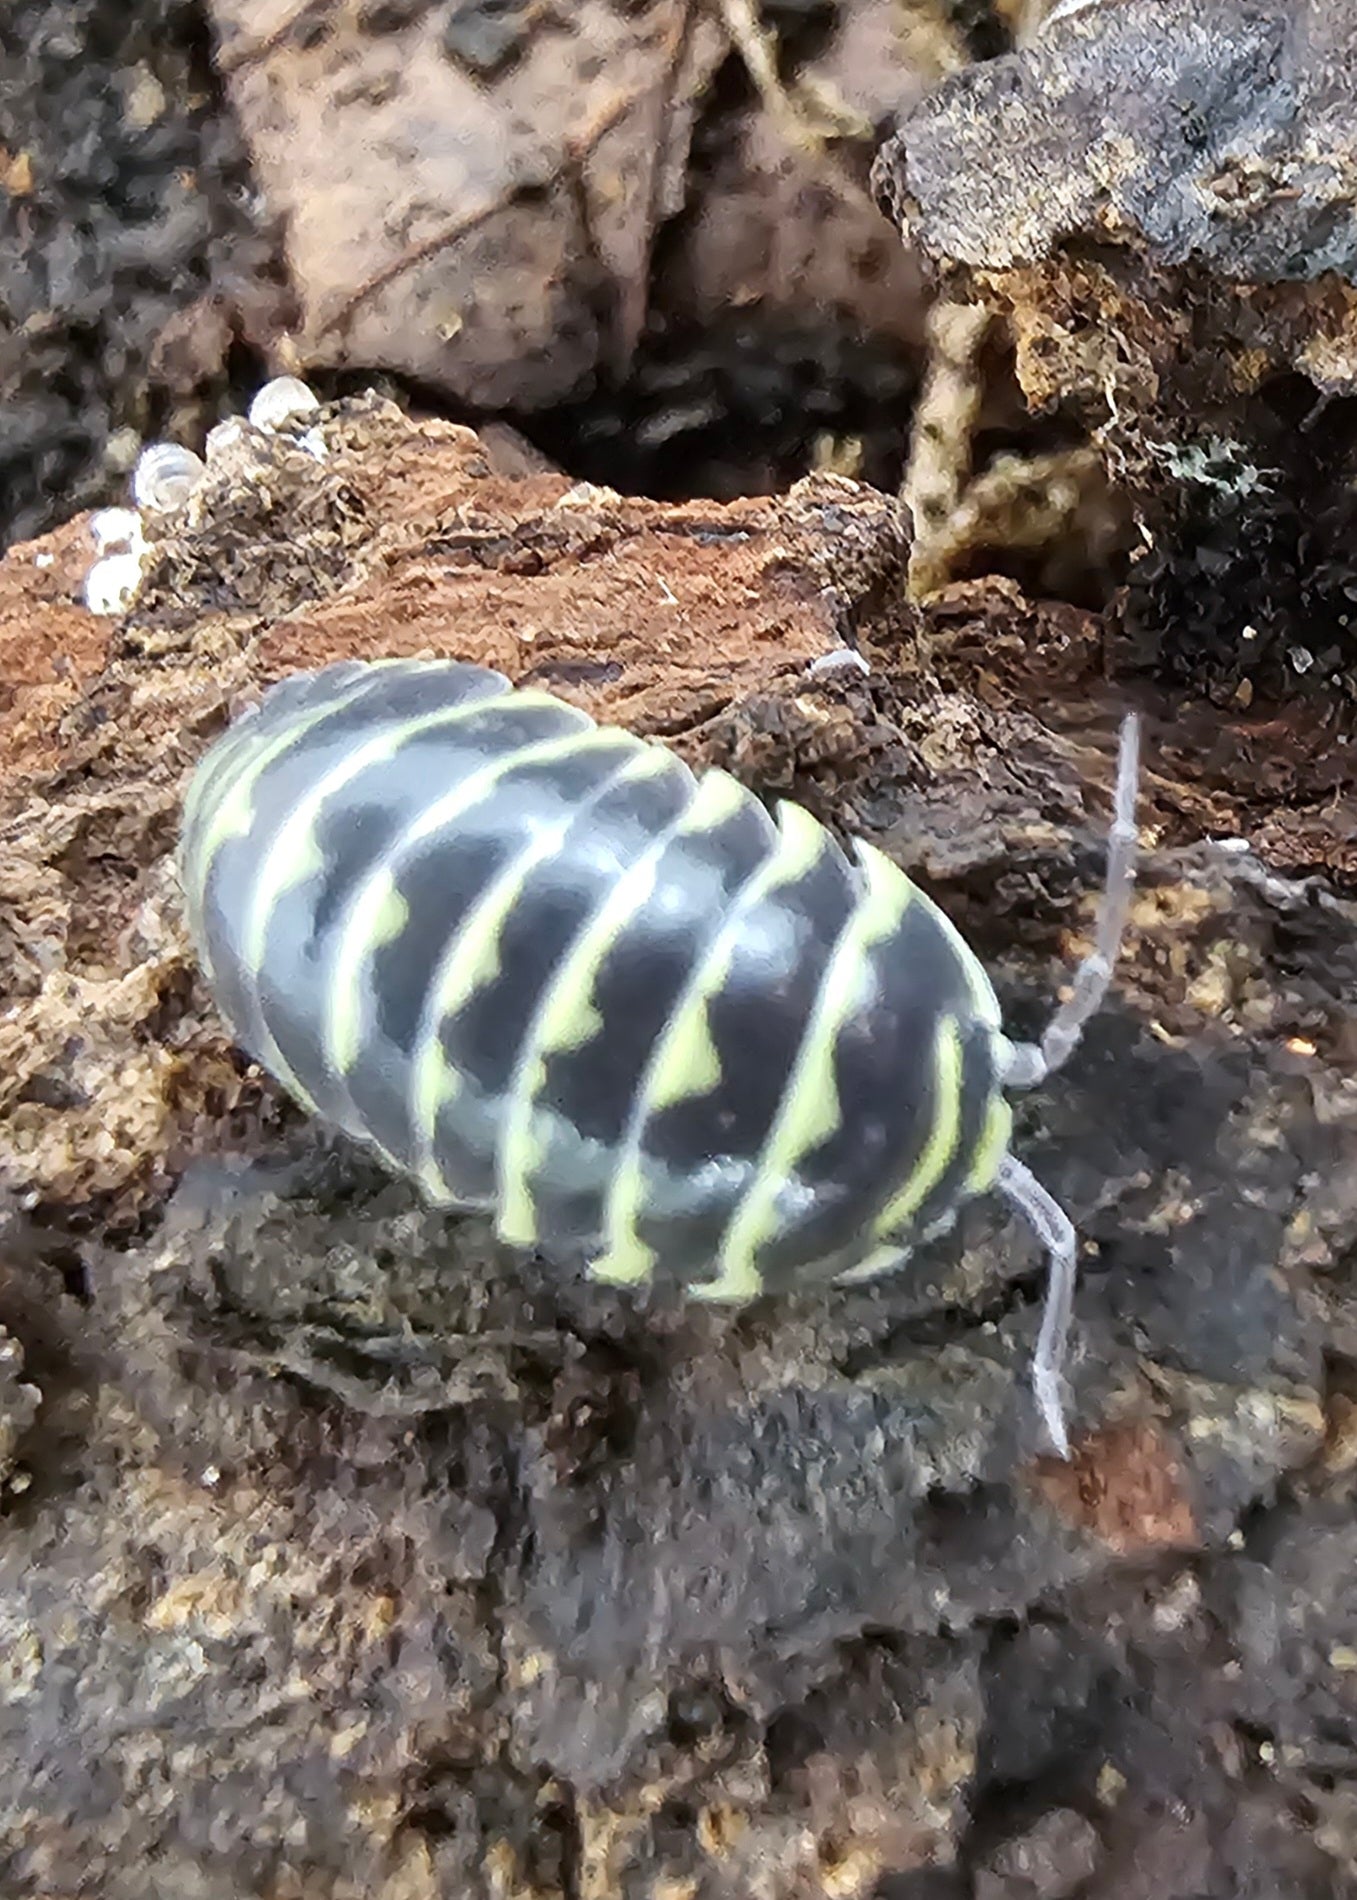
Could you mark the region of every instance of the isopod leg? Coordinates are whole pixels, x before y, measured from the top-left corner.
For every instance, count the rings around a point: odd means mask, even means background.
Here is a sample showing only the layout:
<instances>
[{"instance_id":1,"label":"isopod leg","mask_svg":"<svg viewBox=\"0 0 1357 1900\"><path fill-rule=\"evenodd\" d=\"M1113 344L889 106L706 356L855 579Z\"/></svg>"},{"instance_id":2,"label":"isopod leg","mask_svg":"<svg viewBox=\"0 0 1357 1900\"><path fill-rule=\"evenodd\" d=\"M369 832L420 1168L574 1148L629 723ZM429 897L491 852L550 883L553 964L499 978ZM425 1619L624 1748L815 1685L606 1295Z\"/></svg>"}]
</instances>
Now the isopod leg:
<instances>
[{"instance_id":1,"label":"isopod leg","mask_svg":"<svg viewBox=\"0 0 1357 1900\"><path fill-rule=\"evenodd\" d=\"M1056 1453L1067 1459L1070 1448L1064 1417L1062 1378L1073 1306L1077 1267L1077 1239L1074 1226L1064 1209L1024 1165L1008 1155L1001 1164L995 1186L1030 1227L1048 1255L1048 1276L1043 1314L1032 1369L1032 1381L1040 1412Z\"/></svg>"}]
</instances>

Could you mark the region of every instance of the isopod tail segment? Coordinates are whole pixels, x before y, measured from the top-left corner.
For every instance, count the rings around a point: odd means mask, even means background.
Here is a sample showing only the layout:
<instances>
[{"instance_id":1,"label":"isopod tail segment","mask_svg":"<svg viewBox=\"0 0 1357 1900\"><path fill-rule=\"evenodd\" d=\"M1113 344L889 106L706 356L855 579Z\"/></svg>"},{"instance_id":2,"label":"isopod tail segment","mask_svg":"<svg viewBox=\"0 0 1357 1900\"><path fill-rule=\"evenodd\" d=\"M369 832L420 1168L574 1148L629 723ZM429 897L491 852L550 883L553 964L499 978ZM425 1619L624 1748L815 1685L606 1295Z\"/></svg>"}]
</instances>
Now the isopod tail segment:
<instances>
[{"instance_id":1,"label":"isopod tail segment","mask_svg":"<svg viewBox=\"0 0 1357 1900\"><path fill-rule=\"evenodd\" d=\"M1068 996L1055 1011L1038 1042L1008 1044L1001 1080L1010 1089L1034 1087L1061 1068L1079 1044L1084 1028L1102 1004L1116 968L1128 920L1134 886L1138 832L1135 817L1139 776L1139 721L1130 713L1121 726L1112 823L1108 841L1107 863L1092 952L1076 967ZM1032 1230L1048 1256L1048 1280L1039 1337L1032 1364L1032 1382L1039 1409L1056 1452L1068 1458L1070 1447L1064 1419L1062 1381L1077 1275L1077 1237L1072 1221L1061 1205L1023 1164L1008 1154L1001 1163L994 1186Z\"/></svg>"}]
</instances>

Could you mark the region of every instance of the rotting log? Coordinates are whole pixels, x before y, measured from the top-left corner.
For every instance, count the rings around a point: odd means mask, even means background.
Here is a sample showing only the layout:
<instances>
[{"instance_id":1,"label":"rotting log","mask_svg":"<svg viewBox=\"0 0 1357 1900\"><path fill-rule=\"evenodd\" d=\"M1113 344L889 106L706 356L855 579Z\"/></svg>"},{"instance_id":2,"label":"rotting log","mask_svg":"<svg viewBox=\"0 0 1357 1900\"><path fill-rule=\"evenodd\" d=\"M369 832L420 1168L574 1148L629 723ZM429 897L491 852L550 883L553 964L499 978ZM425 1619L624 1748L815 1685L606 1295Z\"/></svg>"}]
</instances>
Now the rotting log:
<instances>
[{"instance_id":1,"label":"rotting log","mask_svg":"<svg viewBox=\"0 0 1357 1900\"><path fill-rule=\"evenodd\" d=\"M1099 1834L1036 1820L1103 1894L1152 1865L1160 1894L1335 1892L1353 1819L1344 1789L1357 1605L1351 1583L1357 1225L1357 911L1327 878L1206 839L1236 806L1181 765L1209 708L1110 679L1098 623L998 584L953 589L922 624L904 605L897 505L849 481L820 477L779 500L667 507L538 475L506 480L472 434L362 401L326 412L324 461L260 440L158 529L143 598L125 622L92 624L69 604L87 550L81 521L0 565L0 650L22 664L0 724L0 1482L0 1860L7 1891L331 1896L794 1897L964 1891L1024 1863L1037 1810L1097 1814ZM169 862L184 775L238 702L278 674L343 655L418 651L492 661L873 838L933 891L988 959L1016 1029L1034 1027L1088 933L1119 709L1146 704L1145 868L1120 986L1065 1076L1022 1107L1018 1146L1071 1209L1084 1238L1069 1466L1040 1457L1025 1378L1040 1297L1033 1245L988 1205L891 1281L721 1313L582 1286L497 1252L479 1222L448 1220L304 1120L229 1046L187 953ZM870 658L872 676L809 677L807 666L849 640ZM1296 1637L1263 1647L1267 1613L1300 1608Z\"/></svg>"},{"instance_id":2,"label":"rotting log","mask_svg":"<svg viewBox=\"0 0 1357 1900\"><path fill-rule=\"evenodd\" d=\"M1065 10L1020 52L957 72L905 114L874 168L877 196L953 301L987 310L1011 338L1017 382L1032 414L1085 433L1124 535L1109 629L1108 667L1151 684L1175 724L1173 777L1191 781L1219 825L1250 835L1275 869L1357 873L1357 558L1353 419L1357 404L1357 13L1343 0L1098 0Z\"/></svg>"}]
</instances>

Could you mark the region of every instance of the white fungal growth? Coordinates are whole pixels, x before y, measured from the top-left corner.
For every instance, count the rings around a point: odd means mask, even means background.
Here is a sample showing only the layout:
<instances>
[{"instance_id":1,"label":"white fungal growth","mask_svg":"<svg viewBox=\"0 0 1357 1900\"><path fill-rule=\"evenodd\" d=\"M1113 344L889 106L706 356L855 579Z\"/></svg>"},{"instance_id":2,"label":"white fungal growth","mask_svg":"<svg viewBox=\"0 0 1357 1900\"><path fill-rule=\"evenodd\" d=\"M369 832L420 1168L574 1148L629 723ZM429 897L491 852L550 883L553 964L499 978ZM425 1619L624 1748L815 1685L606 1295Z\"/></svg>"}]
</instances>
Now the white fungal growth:
<instances>
[{"instance_id":1,"label":"white fungal growth","mask_svg":"<svg viewBox=\"0 0 1357 1900\"><path fill-rule=\"evenodd\" d=\"M1038 33L1042 32L1052 25L1090 10L1101 3L1101 0L1055 0L1055 3L1038 28Z\"/></svg>"},{"instance_id":2,"label":"white fungal growth","mask_svg":"<svg viewBox=\"0 0 1357 1900\"><path fill-rule=\"evenodd\" d=\"M134 508L111 507L96 512L89 521L89 532L100 555L118 551L139 550L144 544L141 516Z\"/></svg>"},{"instance_id":3,"label":"white fungal growth","mask_svg":"<svg viewBox=\"0 0 1357 1900\"><path fill-rule=\"evenodd\" d=\"M295 377L285 376L273 379L261 387L248 408L248 421L254 427L265 432L275 432L317 412L320 407L319 399L306 384Z\"/></svg>"},{"instance_id":4,"label":"white fungal growth","mask_svg":"<svg viewBox=\"0 0 1357 1900\"><path fill-rule=\"evenodd\" d=\"M248 439L249 429L245 420L239 417L230 417L215 425L208 433L205 444L205 454L208 465L218 464Z\"/></svg>"},{"instance_id":5,"label":"white fungal growth","mask_svg":"<svg viewBox=\"0 0 1357 1900\"><path fill-rule=\"evenodd\" d=\"M132 480L133 498L138 507L156 512L169 512L183 505L204 474L204 462L192 451L175 443L156 443L147 446L138 458Z\"/></svg>"},{"instance_id":6,"label":"white fungal growth","mask_svg":"<svg viewBox=\"0 0 1357 1900\"><path fill-rule=\"evenodd\" d=\"M146 515L170 513L182 507L204 479L210 464L221 474L232 474L222 463L238 461L237 474L268 464L270 451L260 437L290 430L294 446L322 462L328 453L320 428L306 425L322 406L312 390L297 378L286 376L269 380L255 395L246 417L231 417L216 425L207 435L203 458L182 445L163 441L146 445L136 461L131 484L133 507L113 507L100 510L90 518L89 531L97 553L84 581L84 603L93 614L116 615L128 611L140 590L144 557L147 552Z\"/></svg>"},{"instance_id":7,"label":"white fungal growth","mask_svg":"<svg viewBox=\"0 0 1357 1900\"><path fill-rule=\"evenodd\" d=\"M865 657L854 649L845 646L837 648L812 660L807 667L808 677L817 678L832 676L837 673L854 672L863 677L870 677L872 669Z\"/></svg>"},{"instance_id":8,"label":"white fungal growth","mask_svg":"<svg viewBox=\"0 0 1357 1900\"><path fill-rule=\"evenodd\" d=\"M127 612L136 598L142 579L142 549L138 548L108 553L94 563L86 576L84 587L85 605L92 613L103 616L115 616Z\"/></svg>"}]
</instances>

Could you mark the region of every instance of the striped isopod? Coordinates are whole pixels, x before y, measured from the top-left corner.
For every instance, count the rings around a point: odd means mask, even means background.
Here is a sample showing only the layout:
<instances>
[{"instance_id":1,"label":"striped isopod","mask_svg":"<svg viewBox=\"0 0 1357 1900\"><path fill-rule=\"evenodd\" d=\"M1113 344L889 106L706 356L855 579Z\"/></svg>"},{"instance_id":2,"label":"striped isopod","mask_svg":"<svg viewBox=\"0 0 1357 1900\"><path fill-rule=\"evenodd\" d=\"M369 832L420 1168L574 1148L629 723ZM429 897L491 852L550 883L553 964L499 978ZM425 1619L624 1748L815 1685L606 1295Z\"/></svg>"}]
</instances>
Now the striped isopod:
<instances>
[{"instance_id":1,"label":"striped isopod","mask_svg":"<svg viewBox=\"0 0 1357 1900\"><path fill-rule=\"evenodd\" d=\"M1066 1449L1059 1381L1074 1284L1075 1236L1067 1216L1008 1150L1011 1122L1003 1087L1031 1085L1064 1061L1109 983L1129 899L1135 843L1136 724L1123 726L1116 814L1097 944L1038 1046L1009 1042L988 976L946 916L878 850L858 842L851 857L802 807L783 802L774 814L722 770L695 776L672 752L477 665L431 661L345 662L280 683L206 753L189 787L179 861L188 919L217 1004L243 1046L311 1111L371 1145L436 1204L493 1210L498 1235L621 1285L663 1274L711 1300L744 1301L765 1289L881 1273L949 1224L967 1198L995 1187L1023 1212L1051 1256L1050 1280L1033 1377L1054 1444Z\"/></svg>"}]
</instances>

